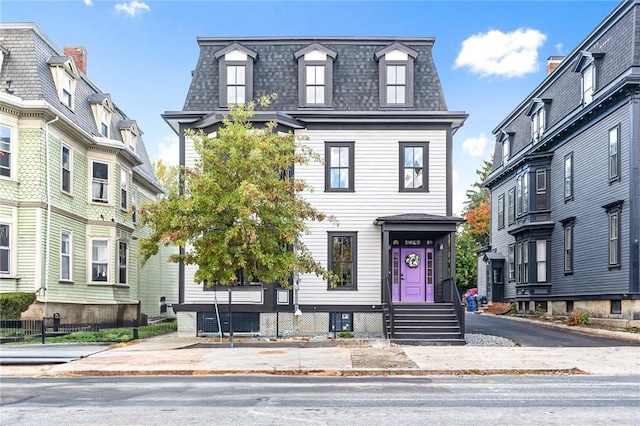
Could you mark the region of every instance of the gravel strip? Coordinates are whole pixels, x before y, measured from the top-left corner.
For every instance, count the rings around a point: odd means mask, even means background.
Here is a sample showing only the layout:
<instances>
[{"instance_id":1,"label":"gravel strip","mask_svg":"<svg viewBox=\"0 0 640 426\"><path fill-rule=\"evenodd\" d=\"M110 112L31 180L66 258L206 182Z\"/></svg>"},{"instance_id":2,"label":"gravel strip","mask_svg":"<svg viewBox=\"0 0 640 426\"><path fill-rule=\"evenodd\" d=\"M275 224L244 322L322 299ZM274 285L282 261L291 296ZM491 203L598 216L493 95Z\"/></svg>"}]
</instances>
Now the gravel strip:
<instances>
[{"instance_id":1,"label":"gravel strip","mask_svg":"<svg viewBox=\"0 0 640 426\"><path fill-rule=\"evenodd\" d=\"M490 347L513 347L517 345L509 339L501 337L491 335L477 334L465 334L465 338L467 342L467 346Z\"/></svg>"}]
</instances>

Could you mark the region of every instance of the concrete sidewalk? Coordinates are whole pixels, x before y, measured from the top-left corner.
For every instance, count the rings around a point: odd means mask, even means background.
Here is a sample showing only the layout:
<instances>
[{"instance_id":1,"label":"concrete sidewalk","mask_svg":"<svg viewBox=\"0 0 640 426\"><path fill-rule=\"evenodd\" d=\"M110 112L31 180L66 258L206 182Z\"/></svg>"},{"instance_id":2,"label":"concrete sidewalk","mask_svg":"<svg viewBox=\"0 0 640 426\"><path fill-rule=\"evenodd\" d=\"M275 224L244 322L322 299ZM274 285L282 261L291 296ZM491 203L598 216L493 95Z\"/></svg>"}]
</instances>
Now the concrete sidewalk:
<instances>
[{"instance_id":1,"label":"concrete sidewalk","mask_svg":"<svg viewBox=\"0 0 640 426\"><path fill-rule=\"evenodd\" d=\"M245 346L239 344L232 348L228 345L207 343L203 338L180 338L174 333L124 345L115 345L106 350L65 364L36 366L2 366L0 370L2 377L66 377L89 376L262 374L299 375L342 375L346 376L375 375L498 374L576 374L619 375L640 374L640 347L560 348L446 346L398 346L383 340L360 342L349 342L347 347L336 341L335 346L309 347L293 347L276 343Z\"/></svg>"}]
</instances>

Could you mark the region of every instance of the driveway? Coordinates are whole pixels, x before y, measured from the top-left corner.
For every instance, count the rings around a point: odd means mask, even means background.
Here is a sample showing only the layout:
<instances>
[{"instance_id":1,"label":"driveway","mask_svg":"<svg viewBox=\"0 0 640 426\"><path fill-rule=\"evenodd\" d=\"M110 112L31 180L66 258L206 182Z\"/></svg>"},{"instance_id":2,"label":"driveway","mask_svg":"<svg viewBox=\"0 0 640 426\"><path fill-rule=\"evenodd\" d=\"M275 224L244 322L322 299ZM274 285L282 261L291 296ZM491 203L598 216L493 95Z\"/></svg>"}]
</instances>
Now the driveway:
<instances>
[{"instance_id":1,"label":"driveway","mask_svg":"<svg viewBox=\"0 0 640 426\"><path fill-rule=\"evenodd\" d=\"M465 333L470 334L482 334L503 337L511 340L520 346L537 347L600 347L623 346L640 346L638 343L616 339L585 335L571 332L564 329L551 328L532 321L519 321L501 316L482 314L466 313L465 322Z\"/></svg>"},{"instance_id":2,"label":"driveway","mask_svg":"<svg viewBox=\"0 0 640 426\"><path fill-rule=\"evenodd\" d=\"M22 365L57 364L66 363L70 361L86 357L93 354L106 350L110 345L106 343L90 343L86 344L54 344L22 345L0 346L0 365Z\"/></svg>"}]
</instances>

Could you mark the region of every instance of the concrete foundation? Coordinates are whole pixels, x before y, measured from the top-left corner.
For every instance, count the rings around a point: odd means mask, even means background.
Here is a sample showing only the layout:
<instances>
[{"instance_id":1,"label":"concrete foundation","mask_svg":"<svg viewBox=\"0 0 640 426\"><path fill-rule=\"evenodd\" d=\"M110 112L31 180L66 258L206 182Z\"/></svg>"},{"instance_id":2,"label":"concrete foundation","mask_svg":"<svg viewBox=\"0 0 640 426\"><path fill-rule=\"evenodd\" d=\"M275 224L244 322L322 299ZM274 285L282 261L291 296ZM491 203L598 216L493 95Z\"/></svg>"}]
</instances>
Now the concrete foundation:
<instances>
[{"instance_id":1,"label":"concrete foundation","mask_svg":"<svg viewBox=\"0 0 640 426\"><path fill-rule=\"evenodd\" d=\"M36 300L22 315L21 318L39 320L45 317L53 317L56 313L60 315L60 320L61 324L93 324L123 322L134 321L137 319L138 305L136 302L125 304L77 304L53 302L44 303Z\"/></svg>"}]
</instances>

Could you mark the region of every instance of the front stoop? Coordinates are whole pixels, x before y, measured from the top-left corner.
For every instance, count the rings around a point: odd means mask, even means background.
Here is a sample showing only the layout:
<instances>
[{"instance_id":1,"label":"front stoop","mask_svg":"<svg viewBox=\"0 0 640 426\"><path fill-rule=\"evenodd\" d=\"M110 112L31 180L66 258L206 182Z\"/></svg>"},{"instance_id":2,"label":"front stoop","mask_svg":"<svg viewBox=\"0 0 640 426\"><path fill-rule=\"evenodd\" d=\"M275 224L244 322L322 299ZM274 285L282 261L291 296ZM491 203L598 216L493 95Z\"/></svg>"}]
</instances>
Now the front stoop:
<instances>
[{"instance_id":1,"label":"front stoop","mask_svg":"<svg viewBox=\"0 0 640 426\"><path fill-rule=\"evenodd\" d=\"M389 313L386 309L386 318L387 334L392 342L405 345L466 345L466 343L452 303L394 303L393 308L394 332L391 336Z\"/></svg>"}]
</instances>

